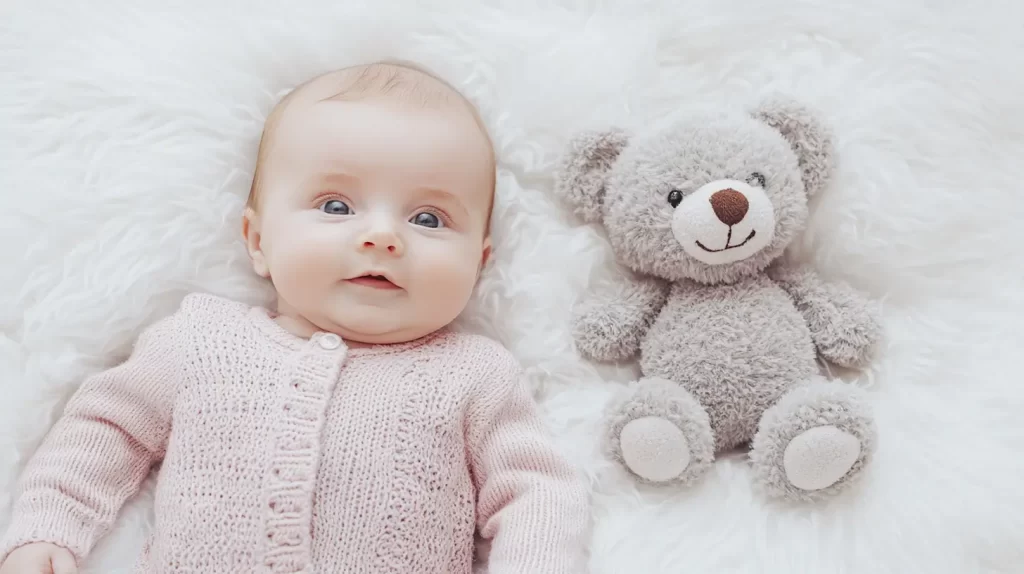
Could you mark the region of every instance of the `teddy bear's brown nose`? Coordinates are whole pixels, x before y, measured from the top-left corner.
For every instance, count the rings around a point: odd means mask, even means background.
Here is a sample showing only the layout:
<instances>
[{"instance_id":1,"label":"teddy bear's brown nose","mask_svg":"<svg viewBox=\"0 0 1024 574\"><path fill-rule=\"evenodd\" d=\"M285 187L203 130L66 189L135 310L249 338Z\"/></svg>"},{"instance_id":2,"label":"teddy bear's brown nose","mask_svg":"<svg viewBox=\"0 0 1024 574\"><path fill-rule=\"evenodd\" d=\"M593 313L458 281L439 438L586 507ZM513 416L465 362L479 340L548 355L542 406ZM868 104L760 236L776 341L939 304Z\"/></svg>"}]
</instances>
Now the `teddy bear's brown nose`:
<instances>
[{"instance_id":1,"label":"teddy bear's brown nose","mask_svg":"<svg viewBox=\"0 0 1024 574\"><path fill-rule=\"evenodd\" d=\"M727 188L716 192L710 196L709 200L718 219L727 225L731 226L736 224L743 220L749 209L749 203L745 196L740 192L731 188Z\"/></svg>"}]
</instances>

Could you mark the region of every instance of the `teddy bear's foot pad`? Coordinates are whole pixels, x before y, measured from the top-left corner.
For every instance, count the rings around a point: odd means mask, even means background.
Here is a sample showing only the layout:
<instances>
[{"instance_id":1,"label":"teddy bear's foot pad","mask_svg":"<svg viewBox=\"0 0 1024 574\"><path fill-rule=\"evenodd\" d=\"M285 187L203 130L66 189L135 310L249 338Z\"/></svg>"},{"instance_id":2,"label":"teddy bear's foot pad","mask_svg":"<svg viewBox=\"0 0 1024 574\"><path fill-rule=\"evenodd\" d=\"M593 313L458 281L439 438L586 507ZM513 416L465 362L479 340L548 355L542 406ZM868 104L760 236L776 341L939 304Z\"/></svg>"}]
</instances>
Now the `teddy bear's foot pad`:
<instances>
[{"instance_id":1,"label":"teddy bear's foot pad","mask_svg":"<svg viewBox=\"0 0 1024 574\"><path fill-rule=\"evenodd\" d=\"M653 416L632 420L623 428L620 437L620 446L623 459L630 470L642 478L654 482L662 482L678 477L688 467L690 460L690 449L682 431L673 423L663 418Z\"/></svg>"},{"instance_id":2,"label":"teddy bear's foot pad","mask_svg":"<svg viewBox=\"0 0 1024 574\"><path fill-rule=\"evenodd\" d=\"M660 486L693 484L711 468L714 458L714 442L709 417L698 401L683 387L669 380L658 378L644 378L629 386L623 393L608 404L604 446L605 452L618 462L640 482Z\"/></svg>"},{"instance_id":3,"label":"teddy bear's foot pad","mask_svg":"<svg viewBox=\"0 0 1024 574\"><path fill-rule=\"evenodd\" d=\"M784 452L783 463L787 478L792 485L802 490L810 491L823 489L833 485L847 474L859 457L861 450L861 441L854 436L831 425L810 428L792 439Z\"/></svg>"},{"instance_id":4,"label":"teddy bear's foot pad","mask_svg":"<svg viewBox=\"0 0 1024 574\"><path fill-rule=\"evenodd\" d=\"M817 379L789 390L763 414L750 453L755 483L766 495L797 501L818 501L833 497L857 482L869 464L876 446L876 428L863 390L842 382Z\"/></svg>"}]
</instances>

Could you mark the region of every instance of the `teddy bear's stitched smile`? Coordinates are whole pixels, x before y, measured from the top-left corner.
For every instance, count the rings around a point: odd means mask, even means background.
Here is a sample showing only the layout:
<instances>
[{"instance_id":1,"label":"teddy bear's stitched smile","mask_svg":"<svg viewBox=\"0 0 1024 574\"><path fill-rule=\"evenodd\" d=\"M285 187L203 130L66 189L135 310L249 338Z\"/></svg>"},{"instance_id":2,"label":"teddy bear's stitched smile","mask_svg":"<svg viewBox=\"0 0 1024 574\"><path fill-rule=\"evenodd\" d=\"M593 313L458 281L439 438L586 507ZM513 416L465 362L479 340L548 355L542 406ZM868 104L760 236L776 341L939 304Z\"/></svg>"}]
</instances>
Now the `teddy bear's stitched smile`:
<instances>
[{"instance_id":1,"label":"teddy bear's stitched smile","mask_svg":"<svg viewBox=\"0 0 1024 574\"><path fill-rule=\"evenodd\" d=\"M756 234L756 230L752 230L748 236L740 243L736 245L729 245L729 241L731 240L732 228L730 227L727 238L726 247L719 249L710 249L702 244L699 240L696 241L696 245L705 251L714 253L716 252L720 252L741 247L751 240Z\"/></svg>"}]
</instances>

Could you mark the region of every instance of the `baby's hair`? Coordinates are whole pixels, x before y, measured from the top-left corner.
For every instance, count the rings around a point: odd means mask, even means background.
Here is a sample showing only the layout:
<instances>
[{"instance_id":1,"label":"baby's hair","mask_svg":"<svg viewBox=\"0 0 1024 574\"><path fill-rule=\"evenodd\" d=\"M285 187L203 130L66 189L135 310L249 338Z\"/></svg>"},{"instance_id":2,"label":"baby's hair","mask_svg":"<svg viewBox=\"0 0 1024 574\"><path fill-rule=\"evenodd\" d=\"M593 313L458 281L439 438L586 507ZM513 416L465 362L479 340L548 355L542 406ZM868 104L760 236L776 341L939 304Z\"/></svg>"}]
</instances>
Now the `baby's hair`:
<instances>
[{"instance_id":1,"label":"baby's hair","mask_svg":"<svg viewBox=\"0 0 1024 574\"><path fill-rule=\"evenodd\" d=\"M413 103L417 100L424 106L436 105L450 102L452 94L459 93L455 88L438 76L421 66L400 60L387 60L344 70L352 72L344 77L345 82L337 93L324 99L336 101L354 101L367 96L388 96L397 98L408 103ZM444 87L440 90L437 85L431 85L424 77Z\"/></svg>"},{"instance_id":2,"label":"baby's hair","mask_svg":"<svg viewBox=\"0 0 1024 574\"><path fill-rule=\"evenodd\" d=\"M395 98L405 103L429 107L461 102L472 115L492 150L493 144L488 131L476 107L453 86L442 78L419 64L399 59L391 59L353 66L320 75L303 82L291 90L274 106L266 120L259 145L255 170L246 206L252 210L257 210L261 184L261 172L280 117L294 99L307 87L317 82L332 81L336 83L331 95L318 101L355 101L368 97L382 97Z\"/></svg>"}]
</instances>

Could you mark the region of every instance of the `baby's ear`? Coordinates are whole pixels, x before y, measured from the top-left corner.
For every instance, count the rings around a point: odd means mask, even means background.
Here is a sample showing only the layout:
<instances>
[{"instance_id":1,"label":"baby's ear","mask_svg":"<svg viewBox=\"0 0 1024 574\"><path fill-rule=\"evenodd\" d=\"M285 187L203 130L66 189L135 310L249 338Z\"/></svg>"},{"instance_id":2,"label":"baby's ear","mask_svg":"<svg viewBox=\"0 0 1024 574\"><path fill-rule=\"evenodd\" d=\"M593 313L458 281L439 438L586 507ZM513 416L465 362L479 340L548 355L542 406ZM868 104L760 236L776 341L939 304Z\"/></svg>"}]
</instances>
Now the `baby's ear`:
<instances>
[{"instance_id":1,"label":"baby's ear","mask_svg":"<svg viewBox=\"0 0 1024 574\"><path fill-rule=\"evenodd\" d=\"M261 240L261 232L259 228L259 216L253 209L248 207L243 211L242 232L253 269L260 277L269 278L270 274L265 257L262 251Z\"/></svg>"},{"instance_id":2,"label":"baby's ear","mask_svg":"<svg viewBox=\"0 0 1024 574\"><path fill-rule=\"evenodd\" d=\"M834 174L836 159L832 131L815 110L809 106L786 95L776 94L763 98L753 111L752 116L780 132L796 153L803 176L803 180L808 197L812 197L828 186Z\"/></svg>"},{"instance_id":3,"label":"baby's ear","mask_svg":"<svg viewBox=\"0 0 1024 574\"><path fill-rule=\"evenodd\" d=\"M555 193L564 201L573 207L574 213L588 223L601 222L601 208L605 191L606 177L622 150L628 143L628 134L623 130L614 128L603 131L589 131L583 132L573 138L556 176Z\"/></svg>"}]
</instances>

